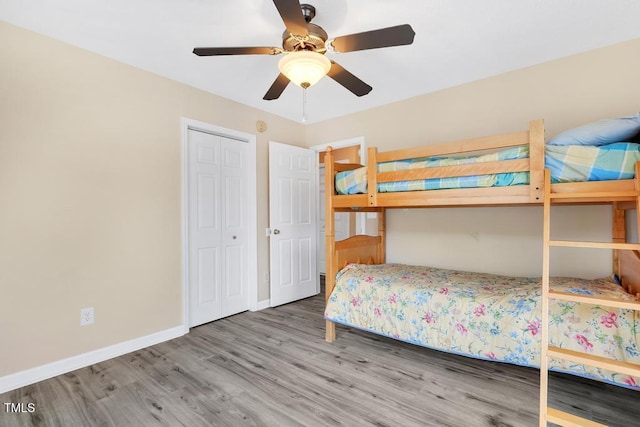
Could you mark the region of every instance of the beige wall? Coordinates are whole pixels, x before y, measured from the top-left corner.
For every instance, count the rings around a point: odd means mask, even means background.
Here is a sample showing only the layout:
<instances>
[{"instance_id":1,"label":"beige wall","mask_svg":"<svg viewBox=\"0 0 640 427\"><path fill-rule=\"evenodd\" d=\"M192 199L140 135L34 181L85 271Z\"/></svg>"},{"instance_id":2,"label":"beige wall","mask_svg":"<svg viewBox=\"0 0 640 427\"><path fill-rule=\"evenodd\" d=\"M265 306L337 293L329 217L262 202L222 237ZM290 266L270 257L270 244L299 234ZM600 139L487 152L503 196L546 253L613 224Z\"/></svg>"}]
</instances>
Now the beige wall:
<instances>
[{"instance_id":1,"label":"beige wall","mask_svg":"<svg viewBox=\"0 0 640 427\"><path fill-rule=\"evenodd\" d=\"M268 140L304 145L305 131L303 126L56 41L0 22L0 225L0 325L3 331L0 343L0 376L12 373L178 326L182 323L181 218L181 116L257 135L258 239L258 272L261 279L268 270L268 243L263 231L267 224ZM96 308L96 323L89 327L79 327L79 310L91 306ZM264 133L255 132L255 120L265 120L270 128ZM260 279L259 300L268 299L268 286Z\"/></svg>"},{"instance_id":2,"label":"beige wall","mask_svg":"<svg viewBox=\"0 0 640 427\"><path fill-rule=\"evenodd\" d=\"M382 151L527 129L529 119L544 118L548 137L568 128L601 118L632 114L640 110L640 39L539 65L426 95L307 127L307 141L310 146L363 135L368 146L377 146ZM508 274L541 275L541 208L524 208L470 208L390 211L388 218L388 261L403 262ZM607 207L554 208L553 238L584 238L596 240L610 239L610 211ZM572 274L590 277L609 274L611 270L610 257L606 251L557 249L553 254L552 272L559 275Z\"/></svg>"}]
</instances>

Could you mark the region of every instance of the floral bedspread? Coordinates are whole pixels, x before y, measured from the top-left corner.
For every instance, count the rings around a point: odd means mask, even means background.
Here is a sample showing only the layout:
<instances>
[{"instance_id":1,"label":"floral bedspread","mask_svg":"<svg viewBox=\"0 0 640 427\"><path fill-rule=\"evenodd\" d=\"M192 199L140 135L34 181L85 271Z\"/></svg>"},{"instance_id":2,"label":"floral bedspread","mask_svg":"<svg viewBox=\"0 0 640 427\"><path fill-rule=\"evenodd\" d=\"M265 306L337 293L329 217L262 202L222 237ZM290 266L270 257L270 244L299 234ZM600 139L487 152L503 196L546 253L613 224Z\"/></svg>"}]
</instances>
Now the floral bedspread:
<instances>
[{"instance_id":1,"label":"floral bedspread","mask_svg":"<svg viewBox=\"0 0 640 427\"><path fill-rule=\"evenodd\" d=\"M540 306L541 287L539 278L519 278L396 264L372 265L350 264L338 274L335 288L329 299L325 313L326 319L434 349L480 358L539 368L540 354L541 311ZM554 346L640 364L640 350L638 346L640 318L636 311L555 300L551 300L549 339ZM573 278L551 278L551 288L560 291L633 300L633 298L611 279L586 280ZM550 366L554 370L571 373L640 390L640 379L597 368L551 359Z\"/></svg>"}]
</instances>

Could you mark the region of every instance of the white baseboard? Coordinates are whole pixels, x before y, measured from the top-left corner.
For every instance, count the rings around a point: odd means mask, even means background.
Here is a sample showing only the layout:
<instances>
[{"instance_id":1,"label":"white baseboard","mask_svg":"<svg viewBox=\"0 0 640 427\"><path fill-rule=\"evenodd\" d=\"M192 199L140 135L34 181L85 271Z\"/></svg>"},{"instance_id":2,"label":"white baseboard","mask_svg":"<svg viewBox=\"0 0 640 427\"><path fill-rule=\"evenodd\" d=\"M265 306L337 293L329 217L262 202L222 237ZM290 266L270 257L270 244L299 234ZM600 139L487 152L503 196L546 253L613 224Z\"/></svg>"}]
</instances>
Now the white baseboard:
<instances>
[{"instance_id":1,"label":"white baseboard","mask_svg":"<svg viewBox=\"0 0 640 427\"><path fill-rule=\"evenodd\" d=\"M184 326L180 326L169 329L99 349L58 361L19 372L0 377L0 394L56 376L135 351L147 347L182 336L188 332L188 328Z\"/></svg>"},{"instance_id":2,"label":"white baseboard","mask_svg":"<svg viewBox=\"0 0 640 427\"><path fill-rule=\"evenodd\" d=\"M270 299L266 299L268 300L259 301L256 306L251 308L250 311L259 311L271 307Z\"/></svg>"}]
</instances>

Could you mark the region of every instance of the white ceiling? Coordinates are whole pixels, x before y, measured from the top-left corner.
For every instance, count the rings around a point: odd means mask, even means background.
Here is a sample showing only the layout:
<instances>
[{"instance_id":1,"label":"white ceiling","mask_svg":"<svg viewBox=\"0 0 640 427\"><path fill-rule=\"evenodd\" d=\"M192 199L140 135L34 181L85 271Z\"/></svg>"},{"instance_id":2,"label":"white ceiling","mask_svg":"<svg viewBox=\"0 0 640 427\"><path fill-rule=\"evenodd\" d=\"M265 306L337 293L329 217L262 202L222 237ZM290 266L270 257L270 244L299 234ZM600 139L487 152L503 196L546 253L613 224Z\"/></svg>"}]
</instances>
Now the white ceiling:
<instances>
[{"instance_id":1,"label":"white ceiling","mask_svg":"<svg viewBox=\"0 0 640 427\"><path fill-rule=\"evenodd\" d=\"M358 32L407 23L416 31L413 45L339 54L328 52L328 56L373 87L371 94L358 98L329 78L325 78L307 91L307 123L315 122L359 111L615 43L640 37L640 0L307 0L318 9L314 23L324 28L331 38ZM193 47L220 46L280 46L284 24L271 0L1 0L0 19L250 106L300 122L302 118L302 89L291 84L277 101L263 101L263 96L278 74L277 63L280 56L245 56L199 57L192 54Z\"/></svg>"}]
</instances>

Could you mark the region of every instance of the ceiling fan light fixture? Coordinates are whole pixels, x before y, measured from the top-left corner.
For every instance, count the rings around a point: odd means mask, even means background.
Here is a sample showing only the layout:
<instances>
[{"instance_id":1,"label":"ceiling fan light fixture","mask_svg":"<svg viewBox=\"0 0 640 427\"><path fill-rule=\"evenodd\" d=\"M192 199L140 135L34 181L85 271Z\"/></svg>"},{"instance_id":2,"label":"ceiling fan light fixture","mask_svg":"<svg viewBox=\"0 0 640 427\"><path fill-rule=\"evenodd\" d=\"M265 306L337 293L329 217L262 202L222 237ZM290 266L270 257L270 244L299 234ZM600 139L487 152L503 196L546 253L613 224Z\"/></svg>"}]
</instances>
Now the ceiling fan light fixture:
<instances>
[{"instance_id":1,"label":"ceiling fan light fixture","mask_svg":"<svg viewBox=\"0 0 640 427\"><path fill-rule=\"evenodd\" d=\"M278 64L280 72L286 76L289 80L297 85L306 89L316 83L329 72L331 65L331 61L322 54L311 51L296 51L288 54L281 58Z\"/></svg>"}]
</instances>

